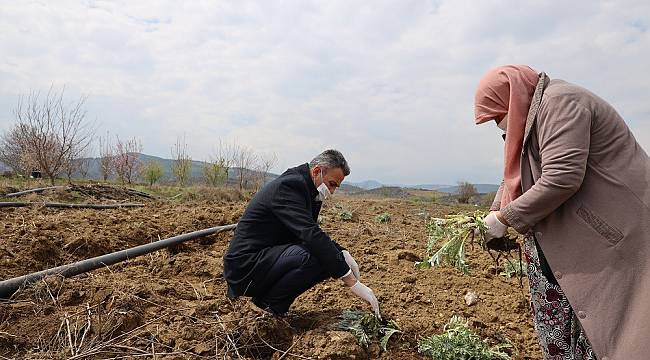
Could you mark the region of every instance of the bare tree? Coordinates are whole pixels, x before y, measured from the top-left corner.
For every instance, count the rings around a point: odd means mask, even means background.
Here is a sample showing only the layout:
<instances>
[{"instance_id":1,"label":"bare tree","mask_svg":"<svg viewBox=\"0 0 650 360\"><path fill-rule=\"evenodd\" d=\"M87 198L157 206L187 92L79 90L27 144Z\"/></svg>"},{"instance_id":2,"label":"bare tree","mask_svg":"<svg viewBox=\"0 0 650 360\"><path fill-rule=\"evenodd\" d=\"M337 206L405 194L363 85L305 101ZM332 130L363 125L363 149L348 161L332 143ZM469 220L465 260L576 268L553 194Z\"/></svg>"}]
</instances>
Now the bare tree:
<instances>
[{"instance_id":1,"label":"bare tree","mask_svg":"<svg viewBox=\"0 0 650 360\"><path fill-rule=\"evenodd\" d=\"M112 145L109 133L107 132L105 137L100 136L98 140L99 140L99 153L100 173L102 178L105 183L108 179L113 174L115 162L114 157L114 146Z\"/></svg>"},{"instance_id":2,"label":"bare tree","mask_svg":"<svg viewBox=\"0 0 650 360\"><path fill-rule=\"evenodd\" d=\"M277 156L274 152L268 155L258 155L257 168L259 172L260 183L257 185L261 188L266 182L269 175L270 170L277 165Z\"/></svg>"},{"instance_id":3,"label":"bare tree","mask_svg":"<svg viewBox=\"0 0 650 360\"><path fill-rule=\"evenodd\" d=\"M116 137L116 141L114 148L113 164L117 177L123 185L126 183L131 184L139 172L141 165L140 154L142 150L142 145L136 138L132 138L126 141L123 141Z\"/></svg>"},{"instance_id":4,"label":"bare tree","mask_svg":"<svg viewBox=\"0 0 650 360\"><path fill-rule=\"evenodd\" d=\"M89 174L90 166L92 159L89 157L83 156L85 157L80 158L76 160L77 164L76 166L78 170L77 170L82 179L87 179Z\"/></svg>"},{"instance_id":5,"label":"bare tree","mask_svg":"<svg viewBox=\"0 0 650 360\"><path fill-rule=\"evenodd\" d=\"M27 176L34 165L26 145L26 141L22 137L23 132L18 128L25 125L16 124L15 127L9 130L0 137L0 161L11 168L14 173Z\"/></svg>"},{"instance_id":6,"label":"bare tree","mask_svg":"<svg viewBox=\"0 0 650 360\"><path fill-rule=\"evenodd\" d=\"M462 181L458 183L458 201L461 203L468 203L471 199L473 196L477 195L477 191L474 185L471 183L464 181Z\"/></svg>"},{"instance_id":7,"label":"bare tree","mask_svg":"<svg viewBox=\"0 0 650 360\"><path fill-rule=\"evenodd\" d=\"M65 165L63 170L69 183L72 183L72 177L75 175L79 175L83 179L87 178L89 163L89 159L87 156L85 151L81 152L70 152L68 155L68 160Z\"/></svg>"},{"instance_id":8,"label":"bare tree","mask_svg":"<svg viewBox=\"0 0 650 360\"><path fill-rule=\"evenodd\" d=\"M14 110L16 121L15 131L19 132L18 136L27 152L26 157L54 184L56 178L64 171L71 161L84 152L91 142L93 132L85 122L86 113L84 106L87 96L82 96L76 101L68 104L64 100L65 87L58 93L52 86L43 99L39 92L33 92L20 98L17 106Z\"/></svg>"},{"instance_id":9,"label":"bare tree","mask_svg":"<svg viewBox=\"0 0 650 360\"><path fill-rule=\"evenodd\" d=\"M185 141L184 135L181 141L180 136L172 147L171 154L172 152L172 160L171 171L178 184L178 185L182 187L186 185L191 175L192 159L187 150L187 145Z\"/></svg>"},{"instance_id":10,"label":"bare tree","mask_svg":"<svg viewBox=\"0 0 650 360\"><path fill-rule=\"evenodd\" d=\"M64 173L67 180L70 185L72 182L72 178L79 170L80 165L80 160L72 158L71 158L66 161L66 163L62 172Z\"/></svg>"},{"instance_id":11,"label":"bare tree","mask_svg":"<svg viewBox=\"0 0 650 360\"><path fill-rule=\"evenodd\" d=\"M258 159L257 155L253 149L245 145L241 145L233 144L233 164L237 171L239 188L240 191L249 186L249 182L252 180L254 172L252 171L256 166Z\"/></svg>"}]
</instances>

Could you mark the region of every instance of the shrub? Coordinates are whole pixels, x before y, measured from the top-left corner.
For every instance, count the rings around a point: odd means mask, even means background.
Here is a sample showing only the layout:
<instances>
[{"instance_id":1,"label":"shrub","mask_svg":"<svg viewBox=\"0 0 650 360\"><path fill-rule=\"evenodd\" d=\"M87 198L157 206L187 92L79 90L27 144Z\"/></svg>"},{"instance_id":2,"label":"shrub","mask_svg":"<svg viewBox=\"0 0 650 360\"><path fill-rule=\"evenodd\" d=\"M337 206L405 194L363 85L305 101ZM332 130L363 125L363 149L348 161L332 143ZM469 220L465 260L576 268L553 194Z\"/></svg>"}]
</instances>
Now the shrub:
<instances>
[{"instance_id":1,"label":"shrub","mask_svg":"<svg viewBox=\"0 0 650 360\"><path fill-rule=\"evenodd\" d=\"M226 184L228 177L228 167L224 159L220 159L213 161L204 163L202 169L204 178L207 184L211 186L217 186Z\"/></svg>"},{"instance_id":2,"label":"shrub","mask_svg":"<svg viewBox=\"0 0 650 360\"><path fill-rule=\"evenodd\" d=\"M185 138L183 135L183 139L178 138L176 143L172 147L172 157L171 172L176 180L177 184L181 187L185 186L191 176L192 166L192 159L188 152L187 145L185 142Z\"/></svg>"},{"instance_id":3,"label":"shrub","mask_svg":"<svg viewBox=\"0 0 650 360\"><path fill-rule=\"evenodd\" d=\"M510 360L510 355L502 350L512 347L510 344L499 344L491 347L486 340L481 340L480 337L472 332L464 318L457 316L453 316L445 327L443 334L422 338L418 343L418 351L423 354L437 360L488 360L499 359Z\"/></svg>"},{"instance_id":4,"label":"shrub","mask_svg":"<svg viewBox=\"0 0 650 360\"><path fill-rule=\"evenodd\" d=\"M348 211L343 211L339 213L339 218L344 221L352 221L353 217L353 216L352 212Z\"/></svg>"},{"instance_id":5,"label":"shrub","mask_svg":"<svg viewBox=\"0 0 650 360\"><path fill-rule=\"evenodd\" d=\"M461 203L469 203L470 199L474 196L477 195L477 191L474 185L468 182L463 181L458 183L458 202Z\"/></svg>"},{"instance_id":6,"label":"shrub","mask_svg":"<svg viewBox=\"0 0 650 360\"><path fill-rule=\"evenodd\" d=\"M391 221L391 217L390 214L386 213L381 213L383 214L377 215L376 220L379 223L387 223Z\"/></svg>"},{"instance_id":7,"label":"shrub","mask_svg":"<svg viewBox=\"0 0 650 360\"><path fill-rule=\"evenodd\" d=\"M143 171L143 176L146 182L151 186L160 180L163 176L163 168L161 164L157 161L150 161L145 164Z\"/></svg>"}]
</instances>

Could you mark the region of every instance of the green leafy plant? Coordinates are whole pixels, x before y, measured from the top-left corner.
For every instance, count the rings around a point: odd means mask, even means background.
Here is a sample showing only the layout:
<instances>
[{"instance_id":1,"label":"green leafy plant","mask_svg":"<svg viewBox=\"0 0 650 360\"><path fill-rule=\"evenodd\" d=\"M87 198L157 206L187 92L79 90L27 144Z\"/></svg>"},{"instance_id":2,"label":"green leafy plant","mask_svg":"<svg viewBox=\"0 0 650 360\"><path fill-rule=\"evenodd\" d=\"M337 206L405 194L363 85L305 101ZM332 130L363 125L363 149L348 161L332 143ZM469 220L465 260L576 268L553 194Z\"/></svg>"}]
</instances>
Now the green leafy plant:
<instances>
[{"instance_id":1,"label":"green leafy plant","mask_svg":"<svg viewBox=\"0 0 650 360\"><path fill-rule=\"evenodd\" d=\"M488 344L487 339L483 340L470 329L466 320L459 316L453 316L445 326L442 334L432 336L423 338L418 341L418 351L423 354L437 360L485 360L502 359L507 360L511 359L510 355L503 350L505 349L512 348L512 345L504 343L492 346Z\"/></svg>"},{"instance_id":2,"label":"green leafy plant","mask_svg":"<svg viewBox=\"0 0 650 360\"><path fill-rule=\"evenodd\" d=\"M353 216L352 212L348 211L343 211L339 213L339 218L344 221L351 221L353 218Z\"/></svg>"},{"instance_id":3,"label":"green leafy plant","mask_svg":"<svg viewBox=\"0 0 650 360\"><path fill-rule=\"evenodd\" d=\"M467 275L469 272L469 267L465 259L465 251L468 240L473 241L477 237L480 245L483 245L483 241L487 227L483 219L486 214L481 211L477 211L471 215L448 215L444 218L432 218L428 223L426 227L428 236L427 251L428 259L421 262L417 262L416 266L423 269L443 264L454 266ZM443 245L436 250L438 244L444 241Z\"/></svg>"},{"instance_id":4,"label":"green leafy plant","mask_svg":"<svg viewBox=\"0 0 650 360\"><path fill-rule=\"evenodd\" d=\"M391 215L388 213L383 213L381 214L376 216L376 221L379 223L387 223L391 221Z\"/></svg>"},{"instance_id":5,"label":"green leafy plant","mask_svg":"<svg viewBox=\"0 0 650 360\"><path fill-rule=\"evenodd\" d=\"M500 272L500 275L510 279L514 277L519 277L527 275L527 264L525 261L521 262L515 261L516 262L507 261L504 267L504 271Z\"/></svg>"},{"instance_id":6,"label":"green leafy plant","mask_svg":"<svg viewBox=\"0 0 650 360\"><path fill-rule=\"evenodd\" d=\"M388 341L393 334L401 332L396 322L392 320L378 319L373 313L356 310L345 310L339 318L338 328L344 330L351 332L362 346L367 347L373 341L379 341L382 350L386 352Z\"/></svg>"}]
</instances>

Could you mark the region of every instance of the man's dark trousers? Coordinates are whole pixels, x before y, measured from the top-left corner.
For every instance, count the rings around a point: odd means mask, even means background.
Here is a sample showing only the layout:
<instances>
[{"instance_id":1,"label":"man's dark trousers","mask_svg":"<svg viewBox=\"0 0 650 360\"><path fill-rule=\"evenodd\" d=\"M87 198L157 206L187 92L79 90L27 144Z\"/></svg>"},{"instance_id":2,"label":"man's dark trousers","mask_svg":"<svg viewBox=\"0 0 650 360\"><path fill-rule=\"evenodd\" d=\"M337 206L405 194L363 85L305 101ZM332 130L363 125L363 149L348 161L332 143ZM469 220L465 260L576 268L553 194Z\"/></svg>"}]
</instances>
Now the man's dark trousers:
<instances>
[{"instance_id":1,"label":"man's dark trousers","mask_svg":"<svg viewBox=\"0 0 650 360\"><path fill-rule=\"evenodd\" d=\"M279 315L286 313L296 298L318 283L328 278L328 273L315 256L311 255L304 245L291 245L285 250L267 273L261 276L251 287L251 291L247 291L245 295L252 297L255 304L259 307Z\"/></svg>"}]
</instances>

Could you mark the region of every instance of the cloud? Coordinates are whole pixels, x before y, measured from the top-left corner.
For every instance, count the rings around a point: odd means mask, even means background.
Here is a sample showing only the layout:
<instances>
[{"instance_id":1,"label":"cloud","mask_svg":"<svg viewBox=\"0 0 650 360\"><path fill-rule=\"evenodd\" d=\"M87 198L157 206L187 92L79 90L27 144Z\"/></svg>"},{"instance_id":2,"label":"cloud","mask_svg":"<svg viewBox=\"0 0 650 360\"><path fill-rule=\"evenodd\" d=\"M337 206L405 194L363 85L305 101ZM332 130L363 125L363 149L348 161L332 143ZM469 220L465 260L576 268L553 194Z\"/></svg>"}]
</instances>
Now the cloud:
<instances>
[{"instance_id":1,"label":"cloud","mask_svg":"<svg viewBox=\"0 0 650 360\"><path fill-rule=\"evenodd\" d=\"M525 63L548 74L586 87L612 103L625 118L643 147L650 148L650 107L646 100L650 87L644 63L650 56L650 6L643 1L609 2L576 1L558 6L556 2L479 1L384 1L362 2L337 1L158 2L20 2L4 4L0 15L0 130L11 125L11 106L19 94L35 89L66 85L70 95L88 93L88 116L99 124L100 131L141 138L145 152L166 157L177 136L186 135L193 158L208 159L219 140L236 141L266 153L277 152L279 161L276 171L307 161L326 147L342 149L352 164L351 180L376 179L388 183L454 183L459 180L478 182L499 182L501 172L503 144L494 126L473 126L472 102L476 83L486 70L504 63Z\"/></svg>"}]
</instances>

